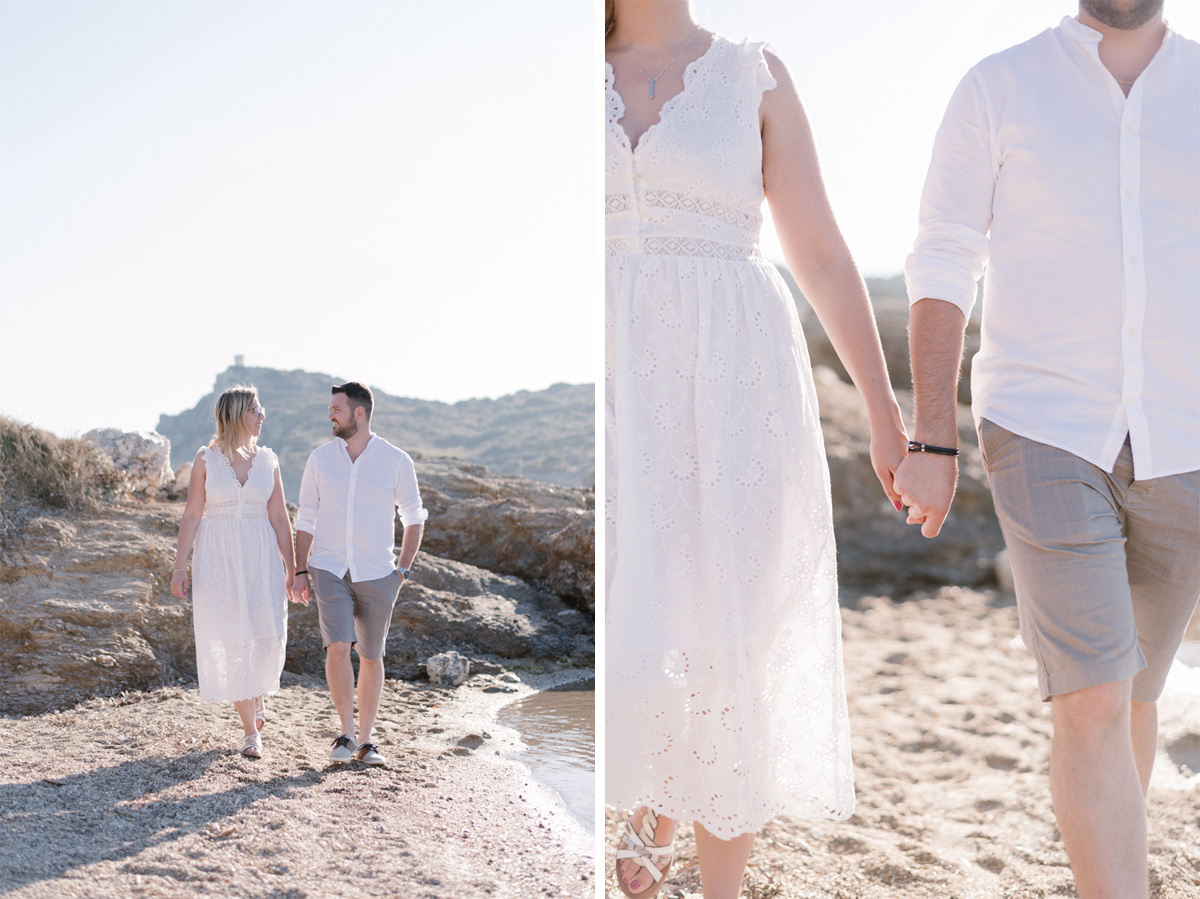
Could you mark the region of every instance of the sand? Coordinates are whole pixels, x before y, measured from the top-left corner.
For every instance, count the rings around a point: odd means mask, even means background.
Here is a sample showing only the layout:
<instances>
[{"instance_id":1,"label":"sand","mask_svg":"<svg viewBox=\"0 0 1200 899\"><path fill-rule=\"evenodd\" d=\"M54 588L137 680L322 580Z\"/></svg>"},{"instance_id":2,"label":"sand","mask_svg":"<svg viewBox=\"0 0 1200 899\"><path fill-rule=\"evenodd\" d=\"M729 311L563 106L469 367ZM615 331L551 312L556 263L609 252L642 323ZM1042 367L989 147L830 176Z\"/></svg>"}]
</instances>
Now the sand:
<instances>
[{"instance_id":1,"label":"sand","mask_svg":"<svg viewBox=\"0 0 1200 899\"><path fill-rule=\"evenodd\" d=\"M262 761L240 757L241 730L231 704L200 703L196 689L183 686L90 701L71 709L18 719L0 719L0 894L9 899L44 897L129 897L240 896L285 898L340 896L464 899L595 896L593 841L578 821L511 756L521 748L516 733L493 723L501 704L579 674L555 676L477 676L456 689L388 680L385 685L376 740L390 761L386 768L329 764L325 759L337 722L322 680L285 674L283 689L270 700Z\"/></svg>"},{"instance_id":2,"label":"sand","mask_svg":"<svg viewBox=\"0 0 1200 899\"><path fill-rule=\"evenodd\" d=\"M955 587L900 603L866 596L843 611L846 670L856 776L857 812L847 823L778 819L768 824L756 844L741 894L748 899L889 899L895 897L1022 899L1077 896L1055 824L1047 783L1052 711L1038 697L1033 661L1019 639L1016 610L1010 597ZM1200 686L1192 693L1169 689L1160 702L1160 749L1148 799L1151 896L1160 899L1200 898L1200 775ZM684 824L679 831L680 852L663 897L700 897L700 885L691 827ZM606 808L606 855L614 852L619 816ZM609 863L605 882L607 897L620 897Z\"/></svg>"}]
</instances>

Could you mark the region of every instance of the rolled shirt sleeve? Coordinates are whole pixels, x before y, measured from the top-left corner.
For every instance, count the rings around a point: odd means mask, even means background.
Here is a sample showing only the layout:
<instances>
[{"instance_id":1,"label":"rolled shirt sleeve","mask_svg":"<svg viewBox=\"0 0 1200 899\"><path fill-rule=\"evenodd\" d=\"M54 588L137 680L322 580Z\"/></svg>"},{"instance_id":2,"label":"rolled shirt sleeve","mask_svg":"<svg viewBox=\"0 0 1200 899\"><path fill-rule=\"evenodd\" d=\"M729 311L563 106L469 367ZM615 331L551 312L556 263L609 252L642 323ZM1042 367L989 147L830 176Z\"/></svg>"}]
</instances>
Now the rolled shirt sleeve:
<instances>
[{"instance_id":1,"label":"rolled shirt sleeve","mask_svg":"<svg viewBox=\"0 0 1200 899\"><path fill-rule=\"evenodd\" d=\"M952 97L937 134L920 205L920 230L913 251L906 260L905 273L910 305L928 297L954 303L968 318L976 299L976 285L988 260L993 197L1000 164L995 151L992 123L994 119L988 95L977 70L973 69L960 83Z\"/></svg>"},{"instance_id":2,"label":"rolled shirt sleeve","mask_svg":"<svg viewBox=\"0 0 1200 899\"><path fill-rule=\"evenodd\" d=\"M314 465L314 455L310 454L307 460L302 477L298 500L298 511L296 515L294 524L297 531L303 531L310 534L315 534L315 524L319 497L318 480Z\"/></svg>"},{"instance_id":3,"label":"rolled shirt sleeve","mask_svg":"<svg viewBox=\"0 0 1200 899\"><path fill-rule=\"evenodd\" d=\"M400 463L397 467L395 485L395 504L400 516L401 523L405 527L423 524L429 516L423 505L415 472L415 466L410 456L404 452Z\"/></svg>"}]
</instances>

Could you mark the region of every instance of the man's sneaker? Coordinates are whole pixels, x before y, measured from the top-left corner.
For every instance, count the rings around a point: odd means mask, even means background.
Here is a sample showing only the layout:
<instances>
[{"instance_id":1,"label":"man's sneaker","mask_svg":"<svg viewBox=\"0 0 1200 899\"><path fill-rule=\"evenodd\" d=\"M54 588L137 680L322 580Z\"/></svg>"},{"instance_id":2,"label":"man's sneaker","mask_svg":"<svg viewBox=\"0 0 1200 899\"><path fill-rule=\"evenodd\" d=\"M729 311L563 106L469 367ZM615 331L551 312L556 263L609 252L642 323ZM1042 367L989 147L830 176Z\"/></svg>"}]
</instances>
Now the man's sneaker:
<instances>
[{"instance_id":1,"label":"man's sneaker","mask_svg":"<svg viewBox=\"0 0 1200 899\"><path fill-rule=\"evenodd\" d=\"M329 760L333 762L342 763L350 761L354 753L358 747L354 738L348 735L343 734L334 741L329 756Z\"/></svg>"},{"instance_id":2,"label":"man's sneaker","mask_svg":"<svg viewBox=\"0 0 1200 899\"><path fill-rule=\"evenodd\" d=\"M359 747L356 754L358 760L368 765L377 766L382 766L386 764L386 758L379 752L374 743L366 742Z\"/></svg>"}]
</instances>

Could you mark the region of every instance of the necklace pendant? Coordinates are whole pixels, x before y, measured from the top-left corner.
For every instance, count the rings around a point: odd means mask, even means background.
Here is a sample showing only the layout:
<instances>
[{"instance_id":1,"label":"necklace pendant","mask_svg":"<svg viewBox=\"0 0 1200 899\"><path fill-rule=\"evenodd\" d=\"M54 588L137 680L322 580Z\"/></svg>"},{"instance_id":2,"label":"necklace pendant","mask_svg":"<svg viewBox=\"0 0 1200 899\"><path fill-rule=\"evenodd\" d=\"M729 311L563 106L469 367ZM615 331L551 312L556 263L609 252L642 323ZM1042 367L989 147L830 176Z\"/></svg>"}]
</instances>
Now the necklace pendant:
<instances>
[{"instance_id":1,"label":"necklace pendant","mask_svg":"<svg viewBox=\"0 0 1200 899\"><path fill-rule=\"evenodd\" d=\"M650 80L650 99L653 99L655 95L655 83L656 79L652 78Z\"/></svg>"}]
</instances>

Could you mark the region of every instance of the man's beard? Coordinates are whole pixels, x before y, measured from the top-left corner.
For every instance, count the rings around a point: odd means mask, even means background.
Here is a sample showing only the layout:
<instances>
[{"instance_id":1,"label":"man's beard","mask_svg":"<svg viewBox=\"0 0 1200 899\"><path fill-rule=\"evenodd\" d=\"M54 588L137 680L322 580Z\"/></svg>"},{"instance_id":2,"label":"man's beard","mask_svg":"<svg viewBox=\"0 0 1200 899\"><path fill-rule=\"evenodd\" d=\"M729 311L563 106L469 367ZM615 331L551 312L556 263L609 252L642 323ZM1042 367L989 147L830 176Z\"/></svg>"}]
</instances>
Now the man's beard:
<instances>
[{"instance_id":1,"label":"man's beard","mask_svg":"<svg viewBox=\"0 0 1200 899\"><path fill-rule=\"evenodd\" d=\"M352 438L358 431L358 427L356 422L353 418L345 425L335 425L334 432L334 436L346 440Z\"/></svg>"},{"instance_id":2,"label":"man's beard","mask_svg":"<svg viewBox=\"0 0 1200 899\"><path fill-rule=\"evenodd\" d=\"M1122 30L1133 30L1144 24L1161 12L1164 0L1137 0L1127 9L1118 9L1111 0L1080 0L1080 8L1098 21L1110 27Z\"/></svg>"}]
</instances>

